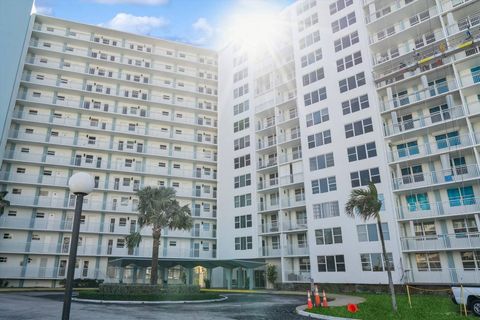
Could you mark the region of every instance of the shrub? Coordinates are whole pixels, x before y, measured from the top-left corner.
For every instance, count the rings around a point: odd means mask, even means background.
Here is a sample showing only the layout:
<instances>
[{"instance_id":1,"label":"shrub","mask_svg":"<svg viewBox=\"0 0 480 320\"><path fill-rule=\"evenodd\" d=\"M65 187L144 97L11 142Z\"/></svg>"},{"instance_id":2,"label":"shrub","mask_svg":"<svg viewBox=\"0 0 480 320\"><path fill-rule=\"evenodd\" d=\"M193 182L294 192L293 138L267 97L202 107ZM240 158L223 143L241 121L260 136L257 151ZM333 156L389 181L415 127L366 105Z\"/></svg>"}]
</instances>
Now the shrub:
<instances>
[{"instance_id":1,"label":"shrub","mask_svg":"<svg viewBox=\"0 0 480 320\"><path fill-rule=\"evenodd\" d=\"M191 294L176 294L172 295L164 294L135 294L125 295L107 294L103 294L97 291L79 291L79 298L84 299L108 300L129 301L163 301L194 300L203 300L216 299L220 297L218 293L202 293L202 292Z\"/></svg>"},{"instance_id":2,"label":"shrub","mask_svg":"<svg viewBox=\"0 0 480 320\"><path fill-rule=\"evenodd\" d=\"M97 288L102 284L104 280L92 279L84 279L76 278L78 279L74 279L73 287L76 288ZM60 281L60 285L64 286L65 285L65 281L64 279Z\"/></svg>"},{"instance_id":3,"label":"shrub","mask_svg":"<svg viewBox=\"0 0 480 320\"><path fill-rule=\"evenodd\" d=\"M139 284L117 284L110 283L106 284L101 284L99 288L99 294L126 295L155 295L166 294L170 295L187 294L196 294L200 292L199 286L187 285L171 285L165 288L159 285Z\"/></svg>"},{"instance_id":4,"label":"shrub","mask_svg":"<svg viewBox=\"0 0 480 320\"><path fill-rule=\"evenodd\" d=\"M208 279L204 279L205 288L208 289L210 289L211 285L211 281Z\"/></svg>"},{"instance_id":5,"label":"shrub","mask_svg":"<svg viewBox=\"0 0 480 320\"><path fill-rule=\"evenodd\" d=\"M270 263L267 267L267 269L266 273L267 279L272 285L275 284L278 275L277 270L275 265L271 264Z\"/></svg>"}]
</instances>

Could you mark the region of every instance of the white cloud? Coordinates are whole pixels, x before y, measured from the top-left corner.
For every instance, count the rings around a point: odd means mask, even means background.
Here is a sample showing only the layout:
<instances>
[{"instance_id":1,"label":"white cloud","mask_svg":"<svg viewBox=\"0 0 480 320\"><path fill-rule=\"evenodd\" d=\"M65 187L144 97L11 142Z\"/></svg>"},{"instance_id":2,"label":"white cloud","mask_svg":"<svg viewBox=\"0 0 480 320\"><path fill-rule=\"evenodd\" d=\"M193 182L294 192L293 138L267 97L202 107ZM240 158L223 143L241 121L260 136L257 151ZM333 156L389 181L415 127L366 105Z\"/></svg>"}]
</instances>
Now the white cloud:
<instances>
[{"instance_id":1,"label":"white cloud","mask_svg":"<svg viewBox=\"0 0 480 320\"><path fill-rule=\"evenodd\" d=\"M151 33L152 30L166 26L168 22L165 18L161 17L145 16L136 16L126 13L119 13L114 17L105 23L100 24L100 26L128 32L147 35Z\"/></svg>"},{"instance_id":2,"label":"white cloud","mask_svg":"<svg viewBox=\"0 0 480 320\"><path fill-rule=\"evenodd\" d=\"M92 0L92 1L103 4L108 4L112 5L117 4L127 4L148 5L162 5L166 4L170 0Z\"/></svg>"},{"instance_id":3,"label":"white cloud","mask_svg":"<svg viewBox=\"0 0 480 320\"><path fill-rule=\"evenodd\" d=\"M53 8L49 7L41 6L35 6L35 9L37 14L46 15L53 15Z\"/></svg>"},{"instance_id":4,"label":"white cloud","mask_svg":"<svg viewBox=\"0 0 480 320\"><path fill-rule=\"evenodd\" d=\"M191 42L195 44L206 44L212 38L215 33L215 29L209 23L206 18L200 17L192 24L192 27L197 37L197 38L192 40Z\"/></svg>"}]
</instances>

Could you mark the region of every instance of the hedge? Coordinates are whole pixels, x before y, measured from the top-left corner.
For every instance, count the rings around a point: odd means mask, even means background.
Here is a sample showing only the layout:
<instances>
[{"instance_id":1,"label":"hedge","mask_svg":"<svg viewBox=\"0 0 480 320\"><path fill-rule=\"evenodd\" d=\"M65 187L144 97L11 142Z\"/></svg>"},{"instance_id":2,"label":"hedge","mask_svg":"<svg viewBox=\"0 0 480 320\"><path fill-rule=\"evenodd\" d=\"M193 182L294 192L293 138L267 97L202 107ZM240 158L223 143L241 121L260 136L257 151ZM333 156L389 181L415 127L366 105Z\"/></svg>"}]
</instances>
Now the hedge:
<instances>
[{"instance_id":1,"label":"hedge","mask_svg":"<svg viewBox=\"0 0 480 320\"><path fill-rule=\"evenodd\" d=\"M79 294L79 298L84 299L107 300L130 301L172 301L187 300L206 300L217 299L220 297L218 293L205 293L201 292L194 294L164 294L166 293L158 294L109 294L101 293L98 291L80 291Z\"/></svg>"},{"instance_id":2,"label":"hedge","mask_svg":"<svg viewBox=\"0 0 480 320\"><path fill-rule=\"evenodd\" d=\"M99 293L107 295L158 295L165 294L169 295L192 294L196 294L200 293L200 287L192 285L170 285L166 287L163 287L159 285L139 284L112 284L101 284L99 287Z\"/></svg>"}]
</instances>

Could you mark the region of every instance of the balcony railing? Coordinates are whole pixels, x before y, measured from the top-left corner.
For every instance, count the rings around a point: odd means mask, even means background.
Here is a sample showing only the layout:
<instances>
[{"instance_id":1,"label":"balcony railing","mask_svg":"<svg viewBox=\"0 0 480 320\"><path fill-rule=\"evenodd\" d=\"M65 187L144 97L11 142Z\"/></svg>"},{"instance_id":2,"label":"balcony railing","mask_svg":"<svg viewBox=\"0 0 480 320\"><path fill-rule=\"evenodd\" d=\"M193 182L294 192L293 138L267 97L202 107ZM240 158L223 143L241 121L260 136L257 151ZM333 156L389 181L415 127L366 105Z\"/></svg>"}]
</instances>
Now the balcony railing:
<instances>
[{"instance_id":1,"label":"balcony railing","mask_svg":"<svg viewBox=\"0 0 480 320\"><path fill-rule=\"evenodd\" d=\"M480 212L480 198L452 198L451 200L439 202L427 202L413 203L407 206L400 206L396 208L398 219L403 220L433 218L449 215L463 215L476 213Z\"/></svg>"},{"instance_id":2,"label":"balcony railing","mask_svg":"<svg viewBox=\"0 0 480 320\"><path fill-rule=\"evenodd\" d=\"M480 176L480 171L477 165L465 165L451 168L450 170L445 170L405 175L400 178L396 178L392 179L393 183L393 190L401 190L405 189L418 188L440 184L454 182L461 182L468 179L472 179Z\"/></svg>"},{"instance_id":3,"label":"balcony railing","mask_svg":"<svg viewBox=\"0 0 480 320\"><path fill-rule=\"evenodd\" d=\"M287 199L282 199L282 208L294 207L305 206L305 199L303 198L285 198Z\"/></svg>"},{"instance_id":4,"label":"balcony railing","mask_svg":"<svg viewBox=\"0 0 480 320\"><path fill-rule=\"evenodd\" d=\"M384 133L386 137L404 133L413 130L427 127L432 125L454 120L464 116L463 108L461 105L452 108L444 109L440 111L432 113L427 116L423 116L416 119L408 120L386 126L384 126Z\"/></svg>"},{"instance_id":5,"label":"balcony railing","mask_svg":"<svg viewBox=\"0 0 480 320\"><path fill-rule=\"evenodd\" d=\"M291 255L308 256L309 254L309 248L305 243L303 246L297 245L287 245L284 249L284 254L287 255Z\"/></svg>"},{"instance_id":6,"label":"balcony railing","mask_svg":"<svg viewBox=\"0 0 480 320\"><path fill-rule=\"evenodd\" d=\"M442 94L446 94L455 90L459 88L458 87L456 81L452 80L447 82L437 84L429 86L427 88L408 94L397 97L387 101L388 102L380 101L380 108L382 112L388 111L399 107L412 105Z\"/></svg>"},{"instance_id":7,"label":"balcony railing","mask_svg":"<svg viewBox=\"0 0 480 320\"><path fill-rule=\"evenodd\" d=\"M283 231L287 231L302 230L307 229L307 219L303 219L291 220L288 219L283 221Z\"/></svg>"},{"instance_id":8,"label":"balcony railing","mask_svg":"<svg viewBox=\"0 0 480 320\"><path fill-rule=\"evenodd\" d=\"M445 284L449 285L457 283L465 285L466 284L472 284L476 285L480 284L480 273L478 269L457 269L453 268L431 269L425 269L421 270L404 268L405 272L404 282L409 283L441 284Z\"/></svg>"},{"instance_id":9,"label":"balcony railing","mask_svg":"<svg viewBox=\"0 0 480 320\"><path fill-rule=\"evenodd\" d=\"M404 237L400 238L403 251L434 251L456 249L471 249L480 247L480 233L457 233L455 234L432 235L416 237Z\"/></svg>"},{"instance_id":10,"label":"balcony railing","mask_svg":"<svg viewBox=\"0 0 480 320\"><path fill-rule=\"evenodd\" d=\"M261 248L259 248L259 255L263 257L276 257L281 256L281 250L279 245L275 247L270 246L266 246Z\"/></svg>"},{"instance_id":11,"label":"balcony railing","mask_svg":"<svg viewBox=\"0 0 480 320\"><path fill-rule=\"evenodd\" d=\"M264 161L258 161L257 164L257 170L265 169L271 167L276 166L277 164L277 157L273 158L269 158L268 160Z\"/></svg>"},{"instance_id":12,"label":"balcony railing","mask_svg":"<svg viewBox=\"0 0 480 320\"><path fill-rule=\"evenodd\" d=\"M283 186L289 185L292 184L303 183L304 181L304 174L302 173L295 173L297 174L293 174L285 176L280 177L280 185Z\"/></svg>"},{"instance_id":13,"label":"balcony railing","mask_svg":"<svg viewBox=\"0 0 480 320\"><path fill-rule=\"evenodd\" d=\"M440 139L435 142L431 142L414 146L407 147L388 152L388 159L390 162L397 161L411 160L448 151L452 151L471 146L477 144L477 141L480 141L480 134L478 133L473 136L466 134L444 139Z\"/></svg>"},{"instance_id":14,"label":"balcony railing","mask_svg":"<svg viewBox=\"0 0 480 320\"><path fill-rule=\"evenodd\" d=\"M266 223L259 226L259 233L272 233L279 232L279 223L277 222L274 222L270 223Z\"/></svg>"},{"instance_id":15,"label":"balcony railing","mask_svg":"<svg viewBox=\"0 0 480 320\"><path fill-rule=\"evenodd\" d=\"M264 203L258 203L258 210L259 212L266 211L274 211L279 210L279 205L280 204L276 203L271 204L273 203L268 204Z\"/></svg>"},{"instance_id":16,"label":"balcony railing","mask_svg":"<svg viewBox=\"0 0 480 320\"><path fill-rule=\"evenodd\" d=\"M284 153L279 155L279 163L282 164L288 162L302 159L302 155L301 151L297 152L289 153Z\"/></svg>"},{"instance_id":17,"label":"balcony railing","mask_svg":"<svg viewBox=\"0 0 480 320\"><path fill-rule=\"evenodd\" d=\"M278 178L275 178L271 179L267 179L261 182L258 182L257 187L258 190L262 190L277 187L278 185Z\"/></svg>"}]
</instances>

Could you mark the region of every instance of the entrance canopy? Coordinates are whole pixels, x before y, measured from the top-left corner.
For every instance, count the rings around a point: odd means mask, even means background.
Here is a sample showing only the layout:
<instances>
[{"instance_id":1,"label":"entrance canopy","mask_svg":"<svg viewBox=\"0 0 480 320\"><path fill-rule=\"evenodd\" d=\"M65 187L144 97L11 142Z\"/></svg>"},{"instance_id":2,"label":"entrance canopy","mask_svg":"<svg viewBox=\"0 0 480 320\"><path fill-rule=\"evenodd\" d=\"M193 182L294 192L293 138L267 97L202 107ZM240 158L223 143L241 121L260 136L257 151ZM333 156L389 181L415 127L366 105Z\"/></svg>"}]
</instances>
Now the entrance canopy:
<instances>
[{"instance_id":1,"label":"entrance canopy","mask_svg":"<svg viewBox=\"0 0 480 320\"><path fill-rule=\"evenodd\" d=\"M199 259L177 258L158 258L158 266L169 268L179 265L186 268L191 268L199 266L206 268L210 268L223 267L228 269L232 269L240 267L248 269L253 269L265 265L265 263L261 262L245 260L205 260ZM108 265L119 267L124 267L132 265L140 267L151 267L152 258L117 258L119 259L110 260Z\"/></svg>"}]
</instances>

